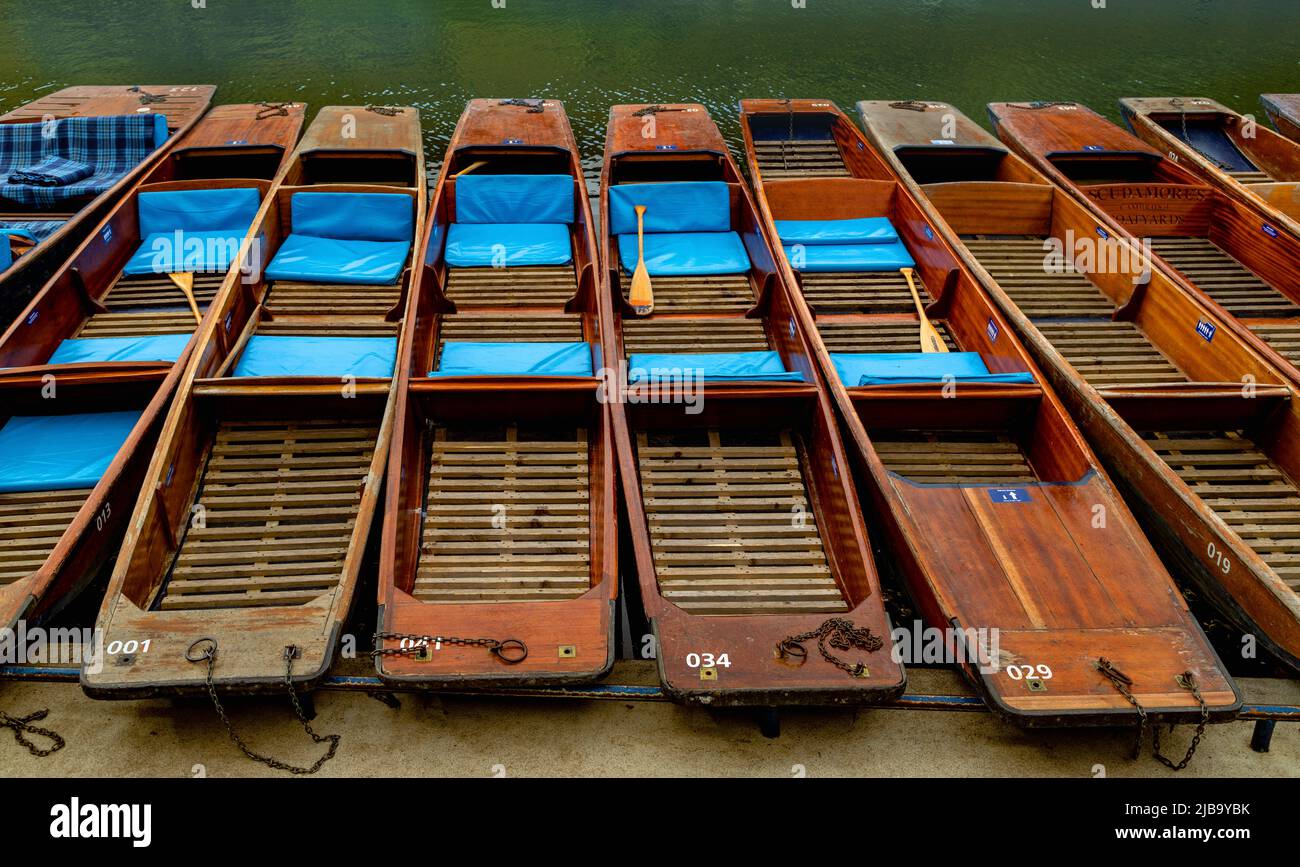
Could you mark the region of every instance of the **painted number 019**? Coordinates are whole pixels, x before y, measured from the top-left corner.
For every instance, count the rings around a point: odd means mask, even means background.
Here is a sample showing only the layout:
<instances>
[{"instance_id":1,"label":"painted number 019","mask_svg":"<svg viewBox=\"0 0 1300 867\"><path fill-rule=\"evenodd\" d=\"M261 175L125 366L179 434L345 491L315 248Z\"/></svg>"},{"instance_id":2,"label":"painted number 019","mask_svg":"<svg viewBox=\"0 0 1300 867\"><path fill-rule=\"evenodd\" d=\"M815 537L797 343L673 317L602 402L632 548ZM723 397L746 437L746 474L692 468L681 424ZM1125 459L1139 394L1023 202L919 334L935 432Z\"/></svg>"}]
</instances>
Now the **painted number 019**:
<instances>
[{"instance_id":1,"label":"painted number 019","mask_svg":"<svg viewBox=\"0 0 1300 867\"><path fill-rule=\"evenodd\" d=\"M1231 562L1228 556L1211 541L1207 543L1206 553L1210 561L1219 568L1223 574L1229 574L1231 567Z\"/></svg>"}]
</instances>

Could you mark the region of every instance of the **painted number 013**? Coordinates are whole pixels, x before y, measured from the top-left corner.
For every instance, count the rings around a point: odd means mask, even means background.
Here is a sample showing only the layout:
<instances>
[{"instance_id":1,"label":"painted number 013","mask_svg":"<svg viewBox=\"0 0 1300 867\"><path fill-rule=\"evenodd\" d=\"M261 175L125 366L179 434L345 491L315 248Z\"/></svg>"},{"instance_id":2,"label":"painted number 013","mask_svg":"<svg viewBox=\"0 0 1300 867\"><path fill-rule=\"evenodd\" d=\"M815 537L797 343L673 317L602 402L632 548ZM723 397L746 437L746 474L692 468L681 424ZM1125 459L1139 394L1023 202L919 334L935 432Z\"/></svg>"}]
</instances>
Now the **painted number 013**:
<instances>
[{"instance_id":1,"label":"painted number 013","mask_svg":"<svg viewBox=\"0 0 1300 867\"><path fill-rule=\"evenodd\" d=\"M1231 562L1228 556L1211 541L1207 543L1206 553L1210 561L1219 568L1223 574L1229 574L1231 567Z\"/></svg>"}]
</instances>

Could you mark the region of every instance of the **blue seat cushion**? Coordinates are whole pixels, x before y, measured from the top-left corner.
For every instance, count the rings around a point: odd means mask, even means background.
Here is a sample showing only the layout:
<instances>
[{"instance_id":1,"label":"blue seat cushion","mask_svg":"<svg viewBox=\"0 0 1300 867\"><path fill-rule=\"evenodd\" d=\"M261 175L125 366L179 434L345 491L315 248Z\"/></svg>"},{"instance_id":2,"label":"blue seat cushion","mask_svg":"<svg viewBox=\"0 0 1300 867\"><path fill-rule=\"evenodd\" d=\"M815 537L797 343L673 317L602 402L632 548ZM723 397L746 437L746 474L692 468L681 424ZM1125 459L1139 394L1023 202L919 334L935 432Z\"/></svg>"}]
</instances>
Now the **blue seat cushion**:
<instances>
[{"instance_id":1,"label":"blue seat cushion","mask_svg":"<svg viewBox=\"0 0 1300 867\"><path fill-rule=\"evenodd\" d=\"M592 376L593 372L590 345L585 342L564 343L546 342L469 342L449 341L444 343L437 370L429 373L429 377L504 375L544 376Z\"/></svg>"},{"instance_id":2,"label":"blue seat cushion","mask_svg":"<svg viewBox=\"0 0 1300 867\"><path fill-rule=\"evenodd\" d=\"M222 188L218 189L205 189L141 192L138 197L137 207L141 237L178 231L189 232L220 232L242 236L246 234L256 215L260 204L260 194L256 188Z\"/></svg>"},{"instance_id":3,"label":"blue seat cushion","mask_svg":"<svg viewBox=\"0 0 1300 867\"><path fill-rule=\"evenodd\" d=\"M575 180L569 175L484 175L468 174L455 179L455 223L549 223L568 224L574 221Z\"/></svg>"},{"instance_id":4,"label":"blue seat cushion","mask_svg":"<svg viewBox=\"0 0 1300 867\"><path fill-rule=\"evenodd\" d=\"M569 227L564 224L526 223L457 223L450 225L444 258L450 267L504 267L566 265L572 263L572 247Z\"/></svg>"},{"instance_id":5,"label":"blue seat cushion","mask_svg":"<svg viewBox=\"0 0 1300 867\"><path fill-rule=\"evenodd\" d=\"M13 416L0 429L0 493L65 490L95 487L142 415L138 410L99 413L43 416Z\"/></svg>"},{"instance_id":6,"label":"blue seat cushion","mask_svg":"<svg viewBox=\"0 0 1300 867\"><path fill-rule=\"evenodd\" d=\"M978 352L919 353L831 353L831 358L842 384L849 386L942 382L949 376L960 382L1023 383L1033 384L1035 380L1030 372L996 374L990 373Z\"/></svg>"},{"instance_id":7,"label":"blue seat cushion","mask_svg":"<svg viewBox=\"0 0 1300 867\"><path fill-rule=\"evenodd\" d=\"M644 205L647 209L644 216L645 233L726 232L732 230L728 184L718 181L621 184L609 187L610 231L615 235L635 234L637 230L635 206Z\"/></svg>"},{"instance_id":8,"label":"blue seat cushion","mask_svg":"<svg viewBox=\"0 0 1300 867\"><path fill-rule=\"evenodd\" d=\"M689 233L646 234L644 238L645 260L648 272L653 276L729 274L749 272L750 260L739 235L734 232L694 232ZM637 261L637 234L619 235L618 242L621 262L629 273L635 269Z\"/></svg>"},{"instance_id":9,"label":"blue seat cushion","mask_svg":"<svg viewBox=\"0 0 1300 867\"><path fill-rule=\"evenodd\" d=\"M12 264L13 260L12 251L10 245L8 233L0 233L0 271L7 269Z\"/></svg>"},{"instance_id":10,"label":"blue seat cushion","mask_svg":"<svg viewBox=\"0 0 1300 867\"><path fill-rule=\"evenodd\" d=\"M832 220L774 220L779 238L786 245L800 244L811 245L898 243L899 236L889 220L884 217Z\"/></svg>"},{"instance_id":11,"label":"blue seat cushion","mask_svg":"<svg viewBox=\"0 0 1300 867\"><path fill-rule=\"evenodd\" d=\"M124 267L123 273L129 276L181 272L225 272L238 257L239 248L247 228L230 231L181 231L156 233L145 236L139 248Z\"/></svg>"},{"instance_id":12,"label":"blue seat cushion","mask_svg":"<svg viewBox=\"0 0 1300 867\"><path fill-rule=\"evenodd\" d=\"M291 195L291 218L292 234L340 240L349 240L411 243L414 239L414 199L408 195L395 193L327 193L301 192Z\"/></svg>"},{"instance_id":13,"label":"blue seat cushion","mask_svg":"<svg viewBox=\"0 0 1300 867\"><path fill-rule=\"evenodd\" d=\"M796 371L787 371L778 352L772 351L753 351L749 352L715 353L633 354L628 358L628 380L629 384L699 377L706 381L804 381L803 373Z\"/></svg>"},{"instance_id":14,"label":"blue seat cushion","mask_svg":"<svg viewBox=\"0 0 1300 867\"><path fill-rule=\"evenodd\" d=\"M307 282L383 285L395 283L406 265L411 244L405 241L382 241L346 240L291 234L281 245L265 272L267 280L295 280Z\"/></svg>"},{"instance_id":15,"label":"blue seat cushion","mask_svg":"<svg viewBox=\"0 0 1300 867\"><path fill-rule=\"evenodd\" d=\"M191 338L189 333L127 337L75 338L63 340L46 363L50 365L99 362L146 361L174 362L180 357Z\"/></svg>"},{"instance_id":16,"label":"blue seat cushion","mask_svg":"<svg viewBox=\"0 0 1300 867\"><path fill-rule=\"evenodd\" d=\"M811 272L845 272L897 270L906 267L914 267L915 263L902 242L893 243L840 245L785 245L784 250L791 265L796 271Z\"/></svg>"},{"instance_id":17,"label":"blue seat cushion","mask_svg":"<svg viewBox=\"0 0 1300 867\"><path fill-rule=\"evenodd\" d=\"M254 335L248 341L233 372L234 377L331 377L386 378L392 375L396 359L397 339L388 337L331 337L308 335Z\"/></svg>"}]
</instances>

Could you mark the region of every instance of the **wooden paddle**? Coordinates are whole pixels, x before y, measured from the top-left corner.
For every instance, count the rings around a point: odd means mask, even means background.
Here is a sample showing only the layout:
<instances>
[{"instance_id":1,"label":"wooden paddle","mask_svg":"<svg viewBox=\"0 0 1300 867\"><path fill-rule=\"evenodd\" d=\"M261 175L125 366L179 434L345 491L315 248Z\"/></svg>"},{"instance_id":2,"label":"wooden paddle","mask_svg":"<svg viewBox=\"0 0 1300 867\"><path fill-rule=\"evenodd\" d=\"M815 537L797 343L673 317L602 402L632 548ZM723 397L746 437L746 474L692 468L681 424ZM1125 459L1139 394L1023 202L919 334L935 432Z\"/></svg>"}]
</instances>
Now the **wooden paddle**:
<instances>
[{"instance_id":1,"label":"wooden paddle","mask_svg":"<svg viewBox=\"0 0 1300 867\"><path fill-rule=\"evenodd\" d=\"M654 306L654 300L651 282L644 258L644 214L647 206L638 205L634 207L637 217L638 260L633 276L629 296L629 302L638 316L645 316L652 313Z\"/></svg>"},{"instance_id":2,"label":"wooden paddle","mask_svg":"<svg viewBox=\"0 0 1300 867\"><path fill-rule=\"evenodd\" d=\"M945 343L926 315L916 286L913 280L913 268L905 267L900 269L907 282L917 310L920 326L920 339L923 353L941 352L945 353L949 351Z\"/></svg>"},{"instance_id":3,"label":"wooden paddle","mask_svg":"<svg viewBox=\"0 0 1300 867\"><path fill-rule=\"evenodd\" d=\"M487 164L487 161L478 161L471 164L451 177L458 177L461 175L469 173Z\"/></svg>"},{"instance_id":4,"label":"wooden paddle","mask_svg":"<svg viewBox=\"0 0 1300 867\"><path fill-rule=\"evenodd\" d=\"M167 274L173 283L184 293L197 322L201 322L202 315L197 304L193 289L194 276L192 272L179 272Z\"/></svg>"}]
</instances>

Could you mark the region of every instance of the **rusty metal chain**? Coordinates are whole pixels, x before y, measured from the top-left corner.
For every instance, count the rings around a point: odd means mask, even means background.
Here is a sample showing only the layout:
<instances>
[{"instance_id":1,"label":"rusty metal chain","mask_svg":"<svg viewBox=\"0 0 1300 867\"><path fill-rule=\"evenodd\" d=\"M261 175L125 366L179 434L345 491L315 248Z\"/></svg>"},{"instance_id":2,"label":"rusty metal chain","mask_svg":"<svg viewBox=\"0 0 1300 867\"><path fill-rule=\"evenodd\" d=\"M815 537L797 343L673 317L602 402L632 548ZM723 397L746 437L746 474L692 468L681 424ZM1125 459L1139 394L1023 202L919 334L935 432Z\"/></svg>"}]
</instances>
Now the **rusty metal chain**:
<instances>
[{"instance_id":1,"label":"rusty metal chain","mask_svg":"<svg viewBox=\"0 0 1300 867\"><path fill-rule=\"evenodd\" d=\"M14 717L0 710L0 727L12 729L17 743L26 748L34 757L46 757L62 749L66 744L65 740L54 731L32 725L33 722L44 719L48 716L49 710L43 709L22 717ZM24 732L38 735L48 738L52 744L49 748L42 749L24 736Z\"/></svg>"},{"instance_id":2,"label":"rusty metal chain","mask_svg":"<svg viewBox=\"0 0 1300 867\"><path fill-rule=\"evenodd\" d=\"M286 664L285 682L295 714L304 730L316 744L330 742L327 751L310 767L295 766L270 757L259 754L250 749L235 731L218 697L214 683L214 672L217 653L217 641L211 638L201 638L192 643L184 655L189 662L207 661L206 687L215 709L231 740L247 757L274 769L300 775L310 775L315 773L328 761L335 757L342 735L335 734L322 736L316 733L307 719L292 683L293 660L298 656L298 648L293 645L286 646L284 653ZM194 650L206 641L211 646L195 655Z\"/></svg>"},{"instance_id":3,"label":"rusty metal chain","mask_svg":"<svg viewBox=\"0 0 1300 867\"><path fill-rule=\"evenodd\" d=\"M864 675L867 669L864 663L849 664L827 650L826 643L837 650L859 649L871 653L883 648L883 641L872 633L869 627L855 627L852 621L842 618L829 618L816 629L784 638L775 646L778 658L794 657L802 663L807 657L807 652L801 642L817 638L817 647L823 659L852 676L859 677Z\"/></svg>"},{"instance_id":4,"label":"rusty metal chain","mask_svg":"<svg viewBox=\"0 0 1300 867\"><path fill-rule=\"evenodd\" d=\"M382 116L392 117L400 114L403 110L401 106L379 105L366 105L365 110L378 114Z\"/></svg>"},{"instance_id":5,"label":"rusty metal chain","mask_svg":"<svg viewBox=\"0 0 1300 867\"><path fill-rule=\"evenodd\" d=\"M1152 726L1153 756L1160 762L1174 771L1184 770L1193 758L1209 721L1209 710L1201 694L1194 675L1190 670L1177 677L1179 685L1190 691L1197 700L1200 710L1200 719L1190 744L1183 759L1176 763L1162 754L1160 747L1160 736L1158 726ZM1145 731L1149 722L1147 714L1129 689L1133 684L1133 680L1118 669L1105 657L1099 657L1096 663L1097 669L1138 712L1139 720L1138 732L1133 752L1134 760L1140 757L1145 740ZM1170 727L1171 733L1175 725L1171 722Z\"/></svg>"},{"instance_id":6,"label":"rusty metal chain","mask_svg":"<svg viewBox=\"0 0 1300 867\"><path fill-rule=\"evenodd\" d=\"M276 102L260 101L256 104L261 109L255 116L255 120L261 120L276 116L288 116L289 112L288 109L295 104L292 102Z\"/></svg>"},{"instance_id":7,"label":"rusty metal chain","mask_svg":"<svg viewBox=\"0 0 1300 867\"><path fill-rule=\"evenodd\" d=\"M131 86L127 91L139 94L139 100L141 105L148 105L167 101L167 95L163 94L152 94L145 91L139 86Z\"/></svg>"},{"instance_id":8,"label":"rusty metal chain","mask_svg":"<svg viewBox=\"0 0 1300 867\"><path fill-rule=\"evenodd\" d=\"M1180 116L1182 139L1186 144L1208 161L1214 163L1218 169L1231 173L1232 166L1217 157L1198 148L1192 144L1187 126L1187 116L1185 103L1181 97L1174 97L1169 100L1171 105L1178 108Z\"/></svg>"},{"instance_id":9,"label":"rusty metal chain","mask_svg":"<svg viewBox=\"0 0 1300 867\"><path fill-rule=\"evenodd\" d=\"M523 641L511 638L504 641L490 638L468 638L389 632L377 632L374 636L375 648L370 653L372 657L386 656L417 655L425 653L428 647L443 644L468 647L479 646L483 647L507 664L518 664L528 657L528 648ZM410 640L411 645L403 648L400 644L395 647L379 648L379 642L386 639L397 640Z\"/></svg>"},{"instance_id":10,"label":"rusty metal chain","mask_svg":"<svg viewBox=\"0 0 1300 867\"><path fill-rule=\"evenodd\" d=\"M677 112L685 110L678 107L674 107L658 104L654 104L642 108L632 113L632 117L641 117L658 114L658 113Z\"/></svg>"},{"instance_id":11,"label":"rusty metal chain","mask_svg":"<svg viewBox=\"0 0 1300 867\"><path fill-rule=\"evenodd\" d=\"M890 108L903 109L919 112L923 112L927 111L929 107L927 103L918 100L911 99L888 103Z\"/></svg>"},{"instance_id":12,"label":"rusty metal chain","mask_svg":"<svg viewBox=\"0 0 1300 867\"><path fill-rule=\"evenodd\" d=\"M498 106L510 106L527 107L527 113L544 113L544 100L537 98L512 98L499 100Z\"/></svg>"}]
</instances>

